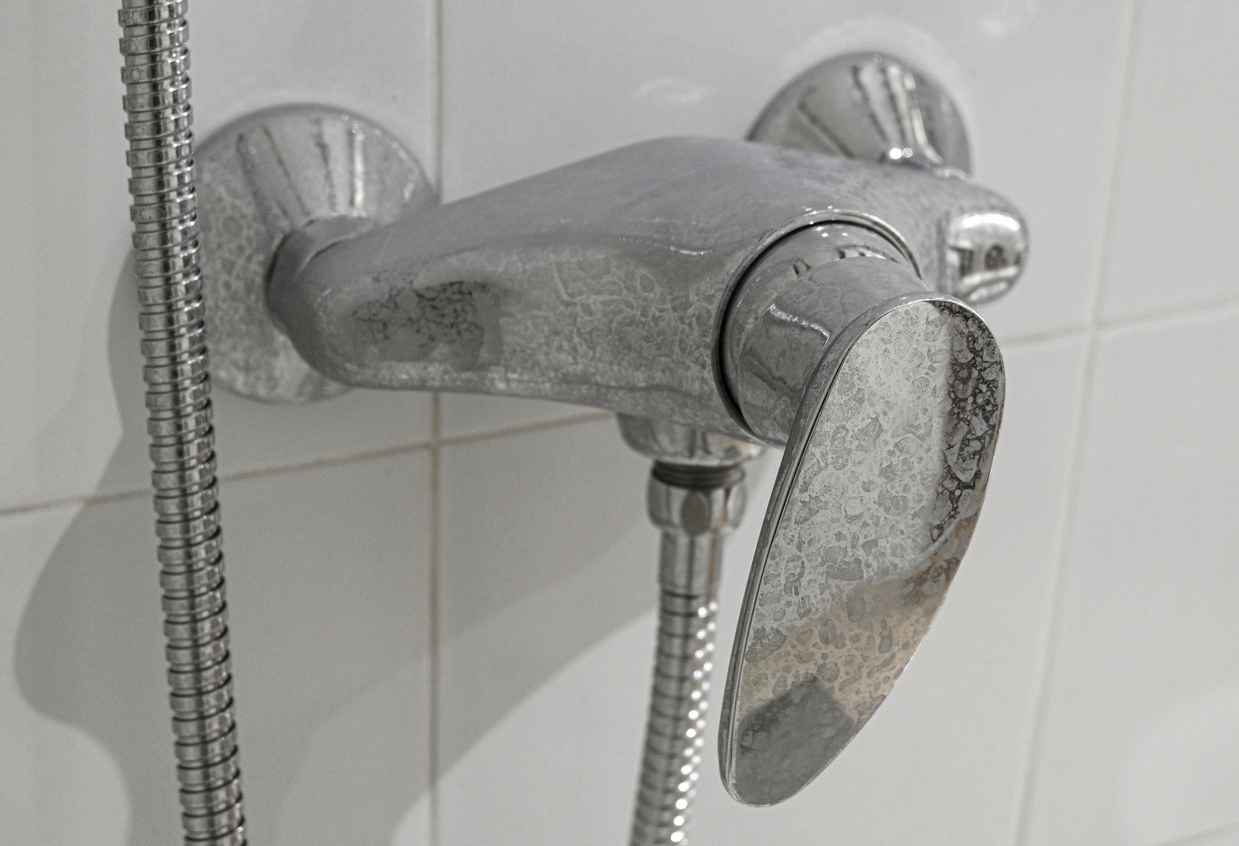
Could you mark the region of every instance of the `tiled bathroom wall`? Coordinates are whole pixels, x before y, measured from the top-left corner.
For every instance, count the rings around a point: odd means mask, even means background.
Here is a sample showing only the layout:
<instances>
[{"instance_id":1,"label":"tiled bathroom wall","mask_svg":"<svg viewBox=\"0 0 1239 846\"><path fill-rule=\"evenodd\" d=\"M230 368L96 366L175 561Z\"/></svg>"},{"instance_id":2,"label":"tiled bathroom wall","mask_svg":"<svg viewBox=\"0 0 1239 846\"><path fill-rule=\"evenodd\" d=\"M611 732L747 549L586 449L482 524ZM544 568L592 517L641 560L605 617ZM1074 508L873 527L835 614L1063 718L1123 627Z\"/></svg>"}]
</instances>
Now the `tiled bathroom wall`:
<instances>
[{"instance_id":1,"label":"tiled bathroom wall","mask_svg":"<svg viewBox=\"0 0 1239 846\"><path fill-rule=\"evenodd\" d=\"M378 118L410 145L450 200L629 141L667 134L740 135L778 86L812 63L844 49L885 48L929 68L958 94L972 130L979 177L1016 200L1030 217L1035 252L1023 286L985 313L1000 334L1010 370L1009 404L985 516L966 564L923 648L870 726L819 781L785 806L753 811L730 803L707 762L695 838L701 844L823 843L1006 846L1235 846L1239 841L1239 304L1224 247L1239 210L1236 8L1229 0L768 0L626 0L383 0L365 5L279 0L272 4L197 3L191 11L199 136L254 107L293 101L331 102ZM597 412L546 403L359 391L315 407L262 406L221 394L217 400L240 724L252 842L265 846L625 843L652 651L656 537L643 516L644 463L621 446L613 422ZM0 842L145 846L177 840L132 296L125 265L127 226L114 10L105 2L10 3L0 35L0 97L9 119L0 149L5 297L0 324ZM777 455L751 469L753 511L730 544L722 605L724 655Z\"/></svg>"}]
</instances>

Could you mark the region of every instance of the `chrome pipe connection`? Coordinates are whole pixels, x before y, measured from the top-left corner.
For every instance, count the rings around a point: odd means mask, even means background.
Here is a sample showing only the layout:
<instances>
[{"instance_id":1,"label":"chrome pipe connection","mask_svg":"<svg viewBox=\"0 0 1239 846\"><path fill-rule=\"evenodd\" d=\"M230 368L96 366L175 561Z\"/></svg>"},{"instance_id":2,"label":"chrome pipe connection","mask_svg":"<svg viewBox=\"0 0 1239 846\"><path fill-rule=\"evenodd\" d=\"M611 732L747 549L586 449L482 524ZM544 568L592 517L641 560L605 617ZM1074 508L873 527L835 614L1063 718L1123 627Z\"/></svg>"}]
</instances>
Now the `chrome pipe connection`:
<instances>
[{"instance_id":1,"label":"chrome pipe connection","mask_svg":"<svg viewBox=\"0 0 1239 846\"><path fill-rule=\"evenodd\" d=\"M667 466L739 465L760 444L785 448L749 577L725 688L719 745L723 780L733 797L753 805L779 802L802 788L840 752L880 705L928 627L967 547L984 497L1003 407L1005 378L998 343L971 305L1000 295L1020 277L1027 251L1026 225L1010 202L961 176L969 168L968 142L948 97L888 58L861 56L830 62L788 86L754 130L761 139L834 150L856 158L740 141L675 137L629 146L440 207L413 159L379 127L339 110L299 106L251 115L219 133L202 155L209 212L205 217L220 311L216 377L239 392L264 399L307 400L355 386L524 396L595 406L618 413L628 443ZM840 115L861 131L829 132Z\"/></svg>"}]
</instances>

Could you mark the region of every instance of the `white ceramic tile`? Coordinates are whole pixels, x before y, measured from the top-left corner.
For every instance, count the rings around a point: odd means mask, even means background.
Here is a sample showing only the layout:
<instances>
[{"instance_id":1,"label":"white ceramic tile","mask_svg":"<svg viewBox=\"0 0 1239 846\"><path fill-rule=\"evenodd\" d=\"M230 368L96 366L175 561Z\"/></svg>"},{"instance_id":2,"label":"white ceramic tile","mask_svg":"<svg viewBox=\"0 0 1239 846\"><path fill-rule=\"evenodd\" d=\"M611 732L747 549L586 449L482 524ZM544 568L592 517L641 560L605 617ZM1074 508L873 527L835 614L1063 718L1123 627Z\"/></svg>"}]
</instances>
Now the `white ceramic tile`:
<instances>
[{"instance_id":1,"label":"white ceramic tile","mask_svg":"<svg viewBox=\"0 0 1239 846\"><path fill-rule=\"evenodd\" d=\"M441 399L441 430L444 437L454 437L496 432L518 427L541 424L587 414L592 410L585 407L532 399L461 394L442 394Z\"/></svg>"},{"instance_id":2,"label":"white ceramic tile","mask_svg":"<svg viewBox=\"0 0 1239 846\"><path fill-rule=\"evenodd\" d=\"M436 25L433 0L404 0L381 3L369 14L357 14L333 0L306 0L269 7L267 14L245 14L235 7L206 5L192 9L195 109L205 131L235 117L268 105L302 102L320 102L342 106L378 121L407 145L431 177L436 173L434 112L437 93Z\"/></svg>"},{"instance_id":3,"label":"white ceramic tile","mask_svg":"<svg viewBox=\"0 0 1239 846\"><path fill-rule=\"evenodd\" d=\"M253 841L274 844L427 843L429 798L428 459L421 455L229 483L223 493L230 579L230 610L248 817ZM72 510L0 518L0 596L9 609L0 615L0 653L13 656L0 670L0 806L16 806L16 816L5 814L7 838L41 844L107 843L127 846L174 841L178 829L164 686L156 572L153 561L149 505L143 496Z\"/></svg>"},{"instance_id":4,"label":"white ceramic tile","mask_svg":"<svg viewBox=\"0 0 1239 846\"><path fill-rule=\"evenodd\" d=\"M452 0L444 9L444 187L447 197L459 197L633 141L674 133L740 137L782 84L809 65L845 50L884 48L926 66L956 91L973 131L978 177L1015 199L1030 219L1034 250L1028 275L1018 293L987 311L1002 336L1038 333L1087 320L1117 106L1126 0L1080 4L1067 0L931 3L914 0L784 0L768 7L700 0L672 3L654 0L599 4L543 0Z\"/></svg>"},{"instance_id":5,"label":"white ceramic tile","mask_svg":"<svg viewBox=\"0 0 1239 846\"><path fill-rule=\"evenodd\" d=\"M6 63L22 70L0 80L3 102L29 103L29 116L20 116L12 156L7 144L0 179L15 191L0 221L9 280L0 328L0 381L10 398L0 416L0 507L142 487L147 478L132 288L125 266L128 226L115 8L106 4L88 4L71 15L55 4L26 4L11 30L6 23ZM393 4L383 17L341 14L336 4L315 0L257 16L220 3L195 6L192 15L195 107L199 137L251 108L295 100L331 101L378 117L411 146L432 171L433 19L429 0ZM371 393L305 410L278 409L220 396L221 462L225 472L295 463L426 439L431 429L427 396Z\"/></svg>"},{"instance_id":6,"label":"white ceramic tile","mask_svg":"<svg viewBox=\"0 0 1239 846\"><path fill-rule=\"evenodd\" d=\"M1127 115L1122 138L1113 227L1105 277L1104 317L1111 320L1237 295L1233 276L1209 246L1228 243L1233 237L1233 223L1239 216L1239 170L1228 150L1239 133L1239 109L1235 109L1234 81L1239 75L1239 55L1233 47L1239 30L1239 6L1226 0L1190 0L1176 3L1143 2L1139 5Z\"/></svg>"},{"instance_id":7,"label":"white ceramic tile","mask_svg":"<svg viewBox=\"0 0 1239 846\"><path fill-rule=\"evenodd\" d=\"M1105 336L1100 345L1067 569L1061 619L1048 690L1048 707L1030 811L1029 846L1087 843L1091 846L1153 846L1239 822L1239 651L1235 647L1235 609L1239 604L1239 449L1234 434L1239 405L1233 363L1239 359L1239 311L1232 311L1170 325L1124 330Z\"/></svg>"},{"instance_id":8,"label":"white ceramic tile","mask_svg":"<svg viewBox=\"0 0 1239 846\"><path fill-rule=\"evenodd\" d=\"M39 289L34 283L37 252L34 245L40 225L27 202L11 200L0 204L0 252L5 258L4 308L0 308L0 385L4 385L5 397L0 406L0 478L9 457L10 445L26 437L39 426L37 416L30 408L32 398L37 397L40 375L30 364L38 360L38 335L28 328L40 319L37 309ZM5 25L0 28L0 102L6 103L11 124L0 146L0 176L10 198L32 198L38 183L35 172L37 137L34 82L36 62L33 41L34 5L22 3L5 10Z\"/></svg>"},{"instance_id":9,"label":"white ceramic tile","mask_svg":"<svg viewBox=\"0 0 1239 846\"><path fill-rule=\"evenodd\" d=\"M121 585L133 587L120 560L96 561L91 544L80 545L73 556L64 557L62 538L91 518L70 509L0 518L0 654L6 656L0 664L0 810L9 842L67 846L88 842L117 846L126 845L130 802L121 758L150 757L149 741L166 739L167 718L154 710L161 703L147 694L145 681L128 690L135 663L145 669L155 684L162 683L154 662L160 660L157 601L126 602L125 621L130 627L143 627L149 636L137 647L127 633L92 650L66 651L62 646L81 643L118 626L109 620L114 611L103 604ZM105 735L87 730L74 717L91 698L109 715L125 710ZM169 778L168 753L154 759L154 769L164 776L165 785L150 785L153 802L161 802L170 814L177 805ZM143 733L118 746L125 730L143 723ZM54 609L43 600L51 582L57 595ZM140 595L151 600L152 569ZM106 670L89 662L91 658L106 661ZM91 625L103 618L111 625ZM33 621L34 612L47 615Z\"/></svg>"},{"instance_id":10,"label":"white ceramic tile","mask_svg":"<svg viewBox=\"0 0 1239 846\"><path fill-rule=\"evenodd\" d=\"M612 420L444 449L442 460L442 567L440 576L439 815L442 844L533 844L578 842L586 831L590 842L624 842L652 643L639 623L654 605L656 536L646 523L643 502L647 463L624 447Z\"/></svg>"},{"instance_id":11,"label":"white ceramic tile","mask_svg":"<svg viewBox=\"0 0 1239 846\"><path fill-rule=\"evenodd\" d=\"M242 114L270 105L299 102L325 102L343 106L377 120L407 145L432 177L436 173L434 111L436 92L435 25L432 0L409 0L384 4L382 16L344 13L339 5L328 0L283 5L277 14L246 16L246 26L238 26L237 9L222 5L193 7L195 108L203 138L213 129ZM431 399L427 393L359 391L311 407L267 406L218 392L221 463L225 471L274 466L428 440L431 430Z\"/></svg>"},{"instance_id":12,"label":"white ceramic tile","mask_svg":"<svg viewBox=\"0 0 1239 846\"><path fill-rule=\"evenodd\" d=\"M656 536L642 514L644 464L618 446L612 425L593 424L448 449L444 454L444 541L440 792L443 846L491 842L522 844L573 842L585 830L595 842L623 842L629 822L652 650ZM744 809L727 798L718 780L713 745L708 744L695 839L720 845L831 840L852 844L1008 842L1013 830L1033 710L1060 506L1057 494L1066 478L1081 342L1009 352L1010 399L987 508L969 558L934 628L892 697L845 755L802 796L773 810ZM727 655L762 511L773 480L775 455L754 472L750 512L727 548L719 654Z\"/></svg>"},{"instance_id":13,"label":"white ceramic tile","mask_svg":"<svg viewBox=\"0 0 1239 846\"><path fill-rule=\"evenodd\" d=\"M1239 846L1239 826L1228 826L1224 828L1213 830L1175 842L1165 846Z\"/></svg>"},{"instance_id":14,"label":"white ceramic tile","mask_svg":"<svg viewBox=\"0 0 1239 846\"><path fill-rule=\"evenodd\" d=\"M115 11L109 4L89 4L71 14L52 4L28 4L12 30L5 23L5 52L19 72L0 77L0 97L20 104L8 134L17 140L11 149L6 141L1 180L18 191L6 201L0 243L5 259L5 304L0 348L0 382L6 389L0 420L0 505L91 489L118 438L119 428L109 401L112 395L106 364L109 305L127 243L127 216ZM125 324L129 346L136 348L135 316Z\"/></svg>"}]
</instances>

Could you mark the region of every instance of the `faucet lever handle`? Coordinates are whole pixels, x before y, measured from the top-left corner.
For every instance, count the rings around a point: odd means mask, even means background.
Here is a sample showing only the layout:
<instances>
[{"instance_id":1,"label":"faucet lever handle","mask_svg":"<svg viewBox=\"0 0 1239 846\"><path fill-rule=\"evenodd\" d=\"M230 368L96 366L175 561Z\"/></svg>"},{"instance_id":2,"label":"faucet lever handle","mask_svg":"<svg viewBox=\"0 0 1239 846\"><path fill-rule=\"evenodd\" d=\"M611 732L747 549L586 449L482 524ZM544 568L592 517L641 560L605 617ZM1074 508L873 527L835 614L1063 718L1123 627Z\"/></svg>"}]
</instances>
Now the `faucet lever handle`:
<instances>
[{"instance_id":1,"label":"faucet lever handle","mask_svg":"<svg viewBox=\"0 0 1239 846\"><path fill-rule=\"evenodd\" d=\"M766 512L734 644L720 727L720 760L726 789L741 802L766 806L786 799L815 778L860 730L886 696L925 633L967 548L984 495L1004 400L1004 370L997 344L982 320L965 304L932 295L875 309L854 320L829 347L809 383L791 429L772 499Z\"/></svg>"}]
</instances>

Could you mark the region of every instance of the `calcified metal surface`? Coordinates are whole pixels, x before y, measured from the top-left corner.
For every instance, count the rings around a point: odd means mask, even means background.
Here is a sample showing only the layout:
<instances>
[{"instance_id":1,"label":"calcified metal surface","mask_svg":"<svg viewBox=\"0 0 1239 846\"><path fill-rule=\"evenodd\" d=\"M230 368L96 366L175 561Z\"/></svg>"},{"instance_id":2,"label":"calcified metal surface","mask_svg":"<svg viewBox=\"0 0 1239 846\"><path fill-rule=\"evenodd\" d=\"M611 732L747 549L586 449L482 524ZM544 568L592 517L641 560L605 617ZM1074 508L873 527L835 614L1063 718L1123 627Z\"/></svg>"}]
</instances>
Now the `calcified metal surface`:
<instances>
[{"instance_id":1,"label":"calcified metal surface","mask_svg":"<svg viewBox=\"0 0 1239 846\"><path fill-rule=\"evenodd\" d=\"M129 162L135 276L137 282L153 486L169 686L185 843L237 846L246 842L233 698L207 352L195 187L186 5L184 0L124 0L119 15Z\"/></svg>"},{"instance_id":2,"label":"calcified metal surface","mask_svg":"<svg viewBox=\"0 0 1239 846\"><path fill-rule=\"evenodd\" d=\"M706 430L748 437L717 389L718 324L731 292L750 262L781 235L821 220L864 220L911 253L923 278L933 281L944 267L941 228L961 213L1016 213L1006 201L980 186L919 171L845 160L738 141L678 138L636 144L416 215L328 246L291 273L274 272L268 293L272 310L297 349L314 368L341 382L369 387L449 390L527 396L600 406L632 415L680 422Z\"/></svg>"},{"instance_id":3,"label":"calcified metal surface","mask_svg":"<svg viewBox=\"0 0 1239 846\"><path fill-rule=\"evenodd\" d=\"M909 303L876 317L849 347L824 360L798 416L763 529L736 640L720 738L720 758L727 787L735 797L750 804L770 804L789 797L815 777L859 731L885 697L924 634L967 548L982 501L1003 405L1004 379L1001 357L991 333L968 307L946 300Z\"/></svg>"},{"instance_id":4,"label":"calcified metal surface","mask_svg":"<svg viewBox=\"0 0 1239 846\"><path fill-rule=\"evenodd\" d=\"M603 407L624 415L628 442L651 456L681 455L686 465L747 454L737 440L788 444L750 581L730 671L721 741L727 787L742 801L765 804L790 796L825 766L877 708L926 628L968 541L985 486L1002 404L1002 366L990 333L967 306L936 291L952 289L952 272L978 266L950 254L956 242L980 256L1010 233L988 224L999 217L1020 223L1014 207L981 186L925 168L856 161L744 142L676 137L633 145L358 233L338 217L303 225L276 248L267 294L272 316L311 368L342 383L371 387L529 396ZM274 158L249 157L254 169L237 177L256 206L265 204Z\"/></svg>"},{"instance_id":5,"label":"calcified metal surface","mask_svg":"<svg viewBox=\"0 0 1239 846\"><path fill-rule=\"evenodd\" d=\"M213 349L212 373L218 383L237 393L264 401L299 402L337 395L347 388L308 366L268 315L266 285L273 255L288 236L317 221L349 222L349 235L437 203L436 195L417 163L389 133L365 119L336 108L317 106L277 107L248 115L215 132L202 146L198 156L206 277L208 317Z\"/></svg>"}]
</instances>

